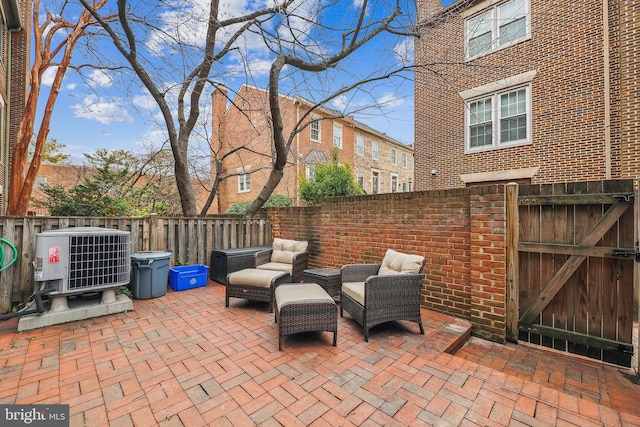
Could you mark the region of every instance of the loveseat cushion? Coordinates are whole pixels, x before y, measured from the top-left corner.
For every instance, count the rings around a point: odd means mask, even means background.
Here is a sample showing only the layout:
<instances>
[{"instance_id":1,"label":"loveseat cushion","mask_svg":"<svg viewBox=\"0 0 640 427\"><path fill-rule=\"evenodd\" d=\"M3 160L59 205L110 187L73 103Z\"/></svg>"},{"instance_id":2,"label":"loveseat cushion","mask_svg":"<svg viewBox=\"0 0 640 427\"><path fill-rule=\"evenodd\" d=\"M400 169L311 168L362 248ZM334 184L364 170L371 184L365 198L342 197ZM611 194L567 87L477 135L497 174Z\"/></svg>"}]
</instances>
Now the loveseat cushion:
<instances>
[{"instance_id":1,"label":"loveseat cushion","mask_svg":"<svg viewBox=\"0 0 640 427\"><path fill-rule=\"evenodd\" d=\"M342 292L347 295L360 304L364 307L365 289L365 282L346 282L342 284Z\"/></svg>"},{"instance_id":2,"label":"loveseat cushion","mask_svg":"<svg viewBox=\"0 0 640 427\"><path fill-rule=\"evenodd\" d=\"M293 260L293 256L297 253L303 252L307 250L308 245L308 241L300 241L277 238L274 238L272 246L273 250L272 249L271 261L278 263L286 263L291 264Z\"/></svg>"},{"instance_id":3,"label":"loveseat cushion","mask_svg":"<svg viewBox=\"0 0 640 427\"><path fill-rule=\"evenodd\" d=\"M378 275L384 275L404 273L419 273L423 263L424 257L416 255L400 253L391 249L388 249L383 259Z\"/></svg>"}]
</instances>

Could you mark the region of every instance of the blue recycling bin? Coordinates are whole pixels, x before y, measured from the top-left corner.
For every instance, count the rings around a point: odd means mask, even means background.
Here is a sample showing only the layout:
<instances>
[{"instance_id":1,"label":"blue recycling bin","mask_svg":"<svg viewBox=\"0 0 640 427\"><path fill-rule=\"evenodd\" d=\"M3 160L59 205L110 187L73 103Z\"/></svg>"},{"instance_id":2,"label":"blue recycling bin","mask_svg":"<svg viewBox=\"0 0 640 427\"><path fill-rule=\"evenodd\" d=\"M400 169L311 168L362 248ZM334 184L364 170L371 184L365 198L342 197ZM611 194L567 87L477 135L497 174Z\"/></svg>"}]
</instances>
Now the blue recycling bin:
<instances>
[{"instance_id":1,"label":"blue recycling bin","mask_svg":"<svg viewBox=\"0 0 640 427\"><path fill-rule=\"evenodd\" d=\"M167 293L167 289L169 270L169 261L171 256L171 252L163 251L150 251L148 252L139 252L131 255L132 270L131 279L131 286L132 296L136 299L149 299L163 296Z\"/></svg>"}]
</instances>

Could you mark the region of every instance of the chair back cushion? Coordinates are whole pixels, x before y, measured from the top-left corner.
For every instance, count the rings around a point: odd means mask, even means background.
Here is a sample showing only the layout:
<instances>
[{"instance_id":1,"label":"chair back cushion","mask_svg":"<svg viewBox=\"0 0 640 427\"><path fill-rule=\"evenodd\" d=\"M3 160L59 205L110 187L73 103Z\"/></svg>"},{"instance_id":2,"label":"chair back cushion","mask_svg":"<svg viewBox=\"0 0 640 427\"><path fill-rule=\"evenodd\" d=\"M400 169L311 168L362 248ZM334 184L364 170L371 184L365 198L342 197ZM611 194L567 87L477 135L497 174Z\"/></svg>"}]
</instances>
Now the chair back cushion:
<instances>
[{"instance_id":1,"label":"chair back cushion","mask_svg":"<svg viewBox=\"0 0 640 427\"><path fill-rule=\"evenodd\" d=\"M272 262L292 264L294 254L306 251L308 246L308 241L300 241L276 238L274 238L272 247L273 249L271 259Z\"/></svg>"},{"instance_id":2,"label":"chair back cushion","mask_svg":"<svg viewBox=\"0 0 640 427\"><path fill-rule=\"evenodd\" d=\"M424 257L416 255L406 254L395 251L391 249L388 249L384 257L379 270L378 275L384 275L404 273L419 273L423 265Z\"/></svg>"}]
</instances>

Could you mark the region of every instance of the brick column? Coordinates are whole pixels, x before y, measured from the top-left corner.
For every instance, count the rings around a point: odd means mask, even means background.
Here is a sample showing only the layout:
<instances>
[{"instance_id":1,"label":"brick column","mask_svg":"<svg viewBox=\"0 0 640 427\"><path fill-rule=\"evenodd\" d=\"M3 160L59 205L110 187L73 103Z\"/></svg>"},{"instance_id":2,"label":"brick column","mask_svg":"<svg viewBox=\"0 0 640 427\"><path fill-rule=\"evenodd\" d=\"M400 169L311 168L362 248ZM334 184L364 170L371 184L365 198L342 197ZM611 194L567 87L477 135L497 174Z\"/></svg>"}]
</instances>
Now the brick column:
<instances>
[{"instance_id":1,"label":"brick column","mask_svg":"<svg viewBox=\"0 0 640 427\"><path fill-rule=\"evenodd\" d=\"M471 318L474 335L487 339L499 342L506 342L506 248L507 229L506 218L506 196L504 186L472 187L470 197L470 236L471 244L470 251L471 255L470 276L471 298Z\"/></svg>"}]
</instances>

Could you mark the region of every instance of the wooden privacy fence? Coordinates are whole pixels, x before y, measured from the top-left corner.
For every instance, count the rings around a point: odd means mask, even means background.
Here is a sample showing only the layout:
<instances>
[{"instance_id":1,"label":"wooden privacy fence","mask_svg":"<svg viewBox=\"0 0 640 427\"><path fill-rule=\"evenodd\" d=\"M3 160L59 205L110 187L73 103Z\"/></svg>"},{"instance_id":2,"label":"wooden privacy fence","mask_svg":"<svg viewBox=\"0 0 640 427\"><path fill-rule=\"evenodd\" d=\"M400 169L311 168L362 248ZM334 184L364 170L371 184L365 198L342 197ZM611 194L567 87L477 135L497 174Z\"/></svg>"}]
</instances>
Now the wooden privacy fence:
<instances>
[{"instance_id":1,"label":"wooden privacy fence","mask_svg":"<svg viewBox=\"0 0 640 427\"><path fill-rule=\"evenodd\" d=\"M159 217L155 215L145 218L113 218L101 217L97 218L75 217L0 217L0 236L10 242L17 248L19 256L14 264L0 273L0 314L11 310L13 305L25 301L33 291L33 277L32 264L35 247L36 233L57 229L80 227L97 227L129 231L131 238L131 253L146 251L171 251L170 265L202 264L208 265L211 251L223 249L263 245L269 245L272 241L272 229L270 220L262 218L249 219L229 216L221 216L202 218ZM5 254L12 252L5 247Z\"/></svg>"},{"instance_id":2,"label":"wooden privacy fence","mask_svg":"<svg viewBox=\"0 0 640 427\"><path fill-rule=\"evenodd\" d=\"M636 212L634 208L636 197L632 180L533 185L521 185L517 191L516 216L511 215L512 227L519 222L519 233L510 246L517 245L518 255L509 269L508 282L508 337L622 365L629 366L632 350L634 283L638 253Z\"/></svg>"}]
</instances>

